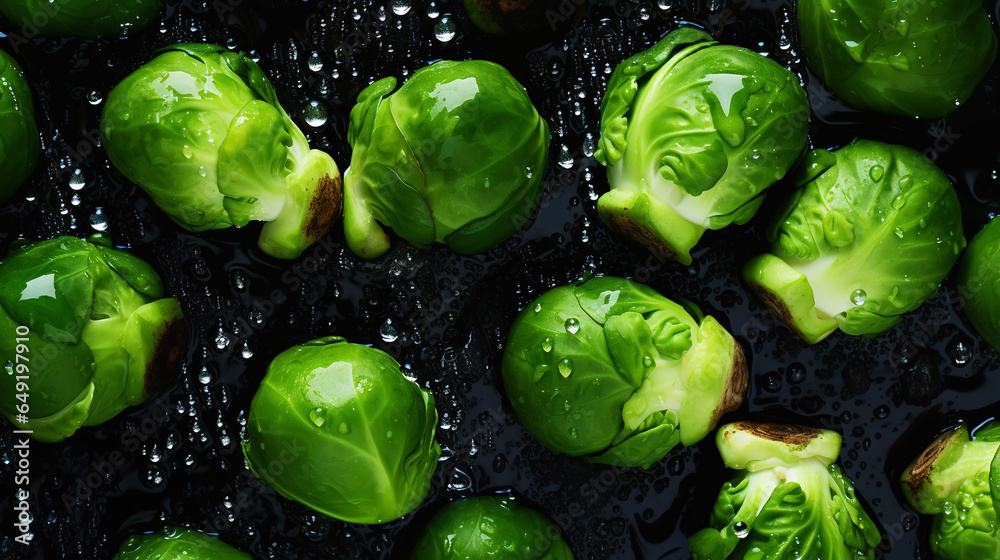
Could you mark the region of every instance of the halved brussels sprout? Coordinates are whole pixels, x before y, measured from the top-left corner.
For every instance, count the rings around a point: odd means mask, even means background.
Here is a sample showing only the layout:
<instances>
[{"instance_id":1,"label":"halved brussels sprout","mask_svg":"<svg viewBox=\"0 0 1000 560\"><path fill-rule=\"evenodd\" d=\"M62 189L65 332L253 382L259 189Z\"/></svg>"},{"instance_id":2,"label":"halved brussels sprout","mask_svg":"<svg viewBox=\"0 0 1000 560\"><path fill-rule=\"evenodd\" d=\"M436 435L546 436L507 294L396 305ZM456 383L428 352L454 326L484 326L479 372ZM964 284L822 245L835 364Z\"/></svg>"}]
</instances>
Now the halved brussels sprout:
<instances>
[{"instance_id":1,"label":"halved brussels sprout","mask_svg":"<svg viewBox=\"0 0 1000 560\"><path fill-rule=\"evenodd\" d=\"M747 49L717 44L707 33L693 28L682 28L668 34L657 45L626 60L613 72L601 104L601 137L595 158L607 168L611 190L598 199L599 216L612 228L637 243L684 264L691 264L690 252L706 230L748 222L762 203L765 189L783 176L805 150L809 108L806 96L795 75L769 59Z\"/></svg>"},{"instance_id":2,"label":"halved brussels sprout","mask_svg":"<svg viewBox=\"0 0 1000 560\"><path fill-rule=\"evenodd\" d=\"M35 122L33 103L25 75L14 59L4 51L0 50L0 203L6 202L17 190L34 169L39 155L40 143L37 127Z\"/></svg>"},{"instance_id":3,"label":"halved brussels sprout","mask_svg":"<svg viewBox=\"0 0 1000 560\"><path fill-rule=\"evenodd\" d=\"M72 237L61 237L16 248L0 266L0 360L8 365L8 375L0 375L0 412L20 429L33 430L32 437L44 442L58 442L72 435L79 427L101 424L131 405L137 405L157 394L175 379L188 341L188 328L176 299L163 297L163 286L158 275L145 261L112 247L109 239L96 235L86 241Z\"/></svg>"},{"instance_id":4,"label":"halved brussels sprout","mask_svg":"<svg viewBox=\"0 0 1000 560\"><path fill-rule=\"evenodd\" d=\"M944 116L958 108L970 96L996 59L997 39L981 0L937 0L933 2L890 0L800 0L797 5L797 18L802 42L809 65L835 94L853 107L895 115L935 118Z\"/></svg>"},{"instance_id":5,"label":"halved brussels sprout","mask_svg":"<svg viewBox=\"0 0 1000 560\"><path fill-rule=\"evenodd\" d=\"M692 445L710 433L722 415L740 406L747 386L748 372L741 347L712 316L702 317L697 308L686 309L645 286L617 277L596 277L577 284L553 288L531 303L518 316L509 333L502 363L504 387L516 413L529 432L551 449L597 462L648 468L678 444Z\"/></svg>"},{"instance_id":6,"label":"halved brussels sprout","mask_svg":"<svg viewBox=\"0 0 1000 560\"><path fill-rule=\"evenodd\" d=\"M502 67L490 62L474 60L461 62L443 61L418 70L393 94L397 79L390 77L377 81L362 92L352 112L348 139L354 149L350 168L345 172L344 221L346 239L351 250L363 258L377 258L389 248L389 238L380 223L392 228L395 233L417 247L427 247L436 241L466 255L487 250L517 231L533 213L541 189L549 142L549 126L536 112L524 88Z\"/></svg>"},{"instance_id":7,"label":"halved brussels sprout","mask_svg":"<svg viewBox=\"0 0 1000 560\"><path fill-rule=\"evenodd\" d=\"M554 523L539 512L520 505L507 496L484 496L464 499L448 504L430 520L415 547L411 556L412 560L520 560L529 558L539 560L573 560L573 555Z\"/></svg>"},{"instance_id":8,"label":"halved brussels sprout","mask_svg":"<svg viewBox=\"0 0 1000 560\"><path fill-rule=\"evenodd\" d=\"M882 535L855 495L854 484L835 463L841 449L841 436L835 432L799 426L740 422L721 427L716 434L716 444L726 466L739 471L736 477L722 486L711 514L710 525L689 538L689 547L693 560L847 560L874 559Z\"/></svg>"},{"instance_id":9,"label":"halved brussels sprout","mask_svg":"<svg viewBox=\"0 0 1000 560\"><path fill-rule=\"evenodd\" d=\"M102 116L102 135L110 161L124 174L150 194L156 204L181 226L192 231L247 225L251 221L265 221L259 240L260 249L277 258L293 259L330 229L340 214L342 191L338 168L330 156L320 150L310 150L306 138L282 108L272 86L256 63L246 56L217 45L181 44L162 49L157 57L128 76L109 94Z\"/></svg>"},{"instance_id":10,"label":"halved brussels sprout","mask_svg":"<svg viewBox=\"0 0 1000 560\"><path fill-rule=\"evenodd\" d=\"M767 234L772 243L771 252L751 259L743 269L744 278L761 299L807 342L816 343L838 329L850 335L877 335L900 323L902 314L912 311L934 294L965 246L958 198L947 176L923 155L907 147L866 140L857 140L837 151L815 150L808 154L796 183L801 188L791 195L780 218L773 223Z\"/></svg>"},{"instance_id":11,"label":"halved brussels sprout","mask_svg":"<svg viewBox=\"0 0 1000 560\"><path fill-rule=\"evenodd\" d=\"M295 500L323 514L352 523L377 524L395 520L416 508L426 496L441 450L434 437L438 417L431 394L404 376L398 363L386 353L333 336L295 346L274 358L251 404L248 423L248 440L242 448L254 474L287 498Z\"/></svg>"},{"instance_id":12,"label":"halved brussels sprout","mask_svg":"<svg viewBox=\"0 0 1000 560\"><path fill-rule=\"evenodd\" d=\"M937 560L978 560L999 558L1000 552L1000 443L1000 422L993 421L977 428L974 438L970 436L968 427L963 425L942 434L904 471L901 481L904 495L918 512L934 516L930 537L931 550Z\"/></svg>"}]
</instances>

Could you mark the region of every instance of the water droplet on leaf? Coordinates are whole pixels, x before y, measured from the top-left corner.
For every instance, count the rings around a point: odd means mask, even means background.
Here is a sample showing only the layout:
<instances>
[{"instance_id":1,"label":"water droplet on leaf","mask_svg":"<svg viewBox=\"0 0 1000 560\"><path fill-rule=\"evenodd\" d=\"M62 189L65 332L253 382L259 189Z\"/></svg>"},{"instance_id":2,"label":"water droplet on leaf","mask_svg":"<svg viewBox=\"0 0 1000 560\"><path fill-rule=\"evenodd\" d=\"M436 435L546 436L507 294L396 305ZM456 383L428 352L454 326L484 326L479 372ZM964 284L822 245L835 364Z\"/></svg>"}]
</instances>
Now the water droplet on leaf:
<instances>
[{"instance_id":1,"label":"water droplet on leaf","mask_svg":"<svg viewBox=\"0 0 1000 560\"><path fill-rule=\"evenodd\" d=\"M851 300L853 304L859 306L864 304L866 300L867 295L865 291L861 289L857 289L852 292L851 296Z\"/></svg>"},{"instance_id":2,"label":"water droplet on leaf","mask_svg":"<svg viewBox=\"0 0 1000 560\"><path fill-rule=\"evenodd\" d=\"M572 374L573 366L572 362L569 358L565 358L559 362L557 367L560 373L564 378L568 378Z\"/></svg>"}]
</instances>

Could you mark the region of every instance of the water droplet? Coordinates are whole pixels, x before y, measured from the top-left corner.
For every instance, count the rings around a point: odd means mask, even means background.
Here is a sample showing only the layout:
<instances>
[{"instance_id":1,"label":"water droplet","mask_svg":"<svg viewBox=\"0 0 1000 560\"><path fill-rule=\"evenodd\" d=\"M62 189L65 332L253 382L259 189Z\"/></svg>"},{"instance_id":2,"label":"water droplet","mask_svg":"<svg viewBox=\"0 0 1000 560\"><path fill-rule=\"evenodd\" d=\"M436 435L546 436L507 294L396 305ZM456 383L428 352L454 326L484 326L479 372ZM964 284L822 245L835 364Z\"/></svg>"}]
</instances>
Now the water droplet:
<instances>
[{"instance_id":1,"label":"water droplet","mask_svg":"<svg viewBox=\"0 0 1000 560\"><path fill-rule=\"evenodd\" d=\"M741 521L733 524L733 530L736 537L741 539L746 538L749 534L749 528L746 522Z\"/></svg>"},{"instance_id":2,"label":"water droplet","mask_svg":"<svg viewBox=\"0 0 1000 560\"><path fill-rule=\"evenodd\" d=\"M71 175L69 179L69 185L72 190L76 191L80 190L84 187L86 182L83 172L79 169L75 169Z\"/></svg>"},{"instance_id":3,"label":"water droplet","mask_svg":"<svg viewBox=\"0 0 1000 560\"><path fill-rule=\"evenodd\" d=\"M574 164L574 160L572 156L568 147L564 144L560 146L558 165L566 169L571 169Z\"/></svg>"},{"instance_id":4,"label":"water droplet","mask_svg":"<svg viewBox=\"0 0 1000 560\"><path fill-rule=\"evenodd\" d=\"M909 71L911 68L911 63L908 57L905 53L899 53L888 58L888 62L891 67L901 71Z\"/></svg>"},{"instance_id":5,"label":"water droplet","mask_svg":"<svg viewBox=\"0 0 1000 560\"><path fill-rule=\"evenodd\" d=\"M537 303L534 309L535 313L537 313L541 312L542 308L542 307L541 303Z\"/></svg>"},{"instance_id":6,"label":"water droplet","mask_svg":"<svg viewBox=\"0 0 1000 560\"><path fill-rule=\"evenodd\" d=\"M350 433L350 426L345 422L341 422L338 428L339 433L342 434L346 435L346 434Z\"/></svg>"},{"instance_id":7,"label":"water droplet","mask_svg":"<svg viewBox=\"0 0 1000 560\"><path fill-rule=\"evenodd\" d=\"M577 438L577 431L575 427L571 427L569 431L569 434L572 440Z\"/></svg>"},{"instance_id":8,"label":"water droplet","mask_svg":"<svg viewBox=\"0 0 1000 560\"><path fill-rule=\"evenodd\" d=\"M440 14L437 4L434 0L431 0L427 6L427 15L432 19L437 18Z\"/></svg>"},{"instance_id":9,"label":"water droplet","mask_svg":"<svg viewBox=\"0 0 1000 560\"><path fill-rule=\"evenodd\" d=\"M501 453L495 456L493 463L493 471L496 473L502 473L506 469L507 463L507 459L505 455Z\"/></svg>"},{"instance_id":10,"label":"water droplet","mask_svg":"<svg viewBox=\"0 0 1000 560\"><path fill-rule=\"evenodd\" d=\"M456 26L449 16L444 16L435 24L434 29L435 37L442 42L447 42L452 40L456 34Z\"/></svg>"},{"instance_id":11,"label":"water droplet","mask_svg":"<svg viewBox=\"0 0 1000 560\"><path fill-rule=\"evenodd\" d=\"M972 350L961 340L956 340L948 351L949 356L956 366L963 366L969 362L973 355Z\"/></svg>"},{"instance_id":12,"label":"water droplet","mask_svg":"<svg viewBox=\"0 0 1000 560\"><path fill-rule=\"evenodd\" d=\"M398 16L402 16L407 14L411 9L411 3L407 0L392 0L391 4L391 8L394 14Z\"/></svg>"},{"instance_id":13,"label":"water droplet","mask_svg":"<svg viewBox=\"0 0 1000 560\"><path fill-rule=\"evenodd\" d=\"M864 304L866 300L867 295L865 291L861 289L856 289L851 294L850 298L853 304L859 306Z\"/></svg>"},{"instance_id":14,"label":"water droplet","mask_svg":"<svg viewBox=\"0 0 1000 560\"><path fill-rule=\"evenodd\" d=\"M241 352L241 356L245 359L249 359L253 356L253 352L249 346L248 341L245 341L242 348Z\"/></svg>"},{"instance_id":15,"label":"water droplet","mask_svg":"<svg viewBox=\"0 0 1000 560\"><path fill-rule=\"evenodd\" d=\"M788 379L790 384L798 384L805 380L806 374L804 366L798 363L793 363L788 368L787 373Z\"/></svg>"},{"instance_id":16,"label":"water droplet","mask_svg":"<svg viewBox=\"0 0 1000 560\"><path fill-rule=\"evenodd\" d=\"M541 344L543 351L547 353L551 351L553 347L553 343L551 337L546 337Z\"/></svg>"},{"instance_id":17,"label":"water droplet","mask_svg":"<svg viewBox=\"0 0 1000 560\"><path fill-rule=\"evenodd\" d=\"M316 408L309 411L308 415L310 420L314 425L318 427L322 427L325 421L322 408Z\"/></svg>"},{"instance_id":18,"label":"water droplet","mask_svg":"<svg viewBox=\"0 0 1000 560\"><path fill-rule=\"evenodd\" d=\"M880 181L884 175L884 168L880 165L876 164L869 169L869 175L872 180L876 182Z\"/></svg>"},{"instance_id":19,"label":"water droplet","mask_svg":"<svg viewBox=\"0 0 1000 560\"><path fill-rule=\"evenodd\" d=\"M907 175L899 179L898 185L901 191L907 190L912 184L913 180L911 176Z\"/></svg>"},{"instance_id":20,"label":"water droplet","mask_svg":"<svg viewBox=\"0 0 1000 560\"><path fill-rule=\"evenodd\" d=\"M247 282L248 280L246 274L241 270L236 269L232 272L231 276L233 284L236 289L240 291L244 290L247 286Z\"/></svg>"},{"instance_id":21,"label":"water droplet","mask_svg":"<svg viewBox=\"0 0 1000 560\"><path fill-rule=\"evenodd\" d=\"M109 225L108 221L104 213L102 207L97 207L94 212L90 217L90 224L93 229L97 231L106 231Z\"/></svg>"},{"instance_id":22,"label":"water droplet","mask_svg":"<svg viewBox=\"0 0 1000 560\"><path fill-rule=\"evenodd\" d=\"M199 380L202 384L207 385L212 381L212 375L209 369L203 366L199 375Z\"/></svg>"},{"instance_id":23,"label":"water droplet","mask_svg":"<svg viewBox=\"0 0 1000 560\"><path fill-rule=\"evenodd\" d=\"M103 100L101 93L95 90L88 93L86 97L88 102L92 105L96 105L100 104Z\"/></svg>"},{"instance_id":24,"label":"water droplet","mask_svg":"<svg viewBox=\"0 0 1000 560\"><path fill-rule=\"evenodd\" d=\"M161 457L160 451L156 443L153 443L148 453L148 457L151 462L155 463L160 461Z\"/></svg>"},{"instance_id":25,"label":"water droplet","mask_svg":"<svg viewBox=\"0 0 1000 560\"><path fill-rule=\"evenodd\" d=\"M149 484L154 487L159 486L164 483L164 478L161 470L156 465L151 465L147 471L146 479Z\"/></svg>"},{"instance_id":26,"label":"water droplet","mask_svg":"<svg viewBox=\"0 0 1000 560\"><path fill-rule=\"evenodd\" d=\"M221 327L215 339L216 346L219 350L223 350L227 348L230 342L229 336L225 332Z\"/></svg>"},{"instance_id":27,"label":"water droplet","mask_svg":"<svg viewBox=\"0 0 1000 560\"><path fill-rule=\"evenodd\" d=\"M394 342L399 338L398 330L392 318L387 318L379 328L379 333L384 342Z\"/></svg>"},{"instance_id":28,"label":"water droplet","mask_svg":"<svg viewBox=\"0 0 1000 560\"><path fill-rule=\"evenodd\" d=\"M327 111L325 106L318 101L313 100L306 105L302 112L303 117L307 125L314 127L319 127L323 125L327 122Z\"/></svg>"},{"instance_id":29,"label":"water droplet","mask_svg":"<svg viewBox=\"0 0 1000 560\"><path fill-rule=\"evenodd\" d=\"M782 383L781 376L776 372L769 372L763 376L763 385L765 390L772 393L780 391L782 387Z\"/></svg>"},{"instance_id":30,"label":"water droplet","mask_svg":"<svg viewBox=\"0 0 1000 560\"><path fill-rule=\"evenodd\" d=\"M472 485L472 481L470 476L462 471L457 469L453 473L448 484L449 489L456 492L462 492L468 490Z\"/></svg>"},{"instance_id":31,"label":"water droplet","mask_svg":"<svg viewBox=\"0 0 1000 560\"><path fill-rule=\"evenodd\" d=\"M564 378L568 378L572 374L573 368L572 362L569 358L565 358L559 362L557 367L559 372Z\"/></svg>"},{"instance_id":32,"label":"water droplet","mask_svg":"<svg viewBox=\"0 0 1000 560\"><path fill-rule=\"evenodd\" d=\"M322 70L324 65L319 53L315 51L313 51L308 58L307 63L309 69L315 72Z\"/></svg>"},{"instance_id":33,"label":"water droplet","mask_svg":"<svg viewBox=\"0 0 1000 560\"><path fill-rule=\"evenodd\" d=\"M572 334L576 334L580 329L580 323L578 319L574 318L571 318L566 320L564 324L565 328L568 332Z\"/></svg>"},{"instance_id":34,"label":"water droplet","mask_svg":"<svg viewBox=\"0 0 1000 560\"><path fill-rule=\"evenodd\" d=\"M897 227L894 232L897 237L902 239L904 236L904 232L901 228Z\"/></svg>"},{"instance_id":35,"label":"water droplet","mask_svg":"<svg viewBox=\"0 0 1000 560\"><path fill-rule=\"evenodd\" d=\"M647 355L643 357L643 364L645 368L651 368L655 365L655 361L651 356Z\"/></svg>"},{"instance_id":36,"label":"water droplet","mask_svg":"<svg viewBox=\"0 0 1000 560\"><path fill-rule=\"evenodd\" d=\"M898 195L893 199L892 204L893 208L897 209L901 209L905 204L905 199L902 195Z\"/></svg>"},{"instance_id":37,"label":"water droplet","mask_svg":"<svg viewBox=\"0 0 1000 560\"><path fill-rule=\"evenodd\" d=\"M888 406L884 405L880 405L875 409L874 414L877 419L884 419L888 417L890 410Z\"/></svg>"}]
</instances>

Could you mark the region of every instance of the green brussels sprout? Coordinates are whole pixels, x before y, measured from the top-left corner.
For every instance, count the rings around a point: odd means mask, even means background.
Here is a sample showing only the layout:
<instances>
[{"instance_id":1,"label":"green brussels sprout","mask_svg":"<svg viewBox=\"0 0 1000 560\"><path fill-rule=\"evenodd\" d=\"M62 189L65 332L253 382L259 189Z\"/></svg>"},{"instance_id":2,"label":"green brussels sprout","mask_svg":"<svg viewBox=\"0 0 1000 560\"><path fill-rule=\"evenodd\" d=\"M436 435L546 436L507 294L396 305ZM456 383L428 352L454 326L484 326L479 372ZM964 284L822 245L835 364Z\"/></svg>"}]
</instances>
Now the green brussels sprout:
<instances>
[{"instance_id":1,"label":"green brussels sprout","mask_svg":"<svg viewBox=\"0 0 1000 560\"><path fill-rule=\"evenodd\" d=\"M595 158L607 168L611 190L600 197L596 206L603 221L623 235L653 251L690 265L690 251L706 230L747 222L761 206L765 190L788 171L805 149L809 102L795 75L773 61L746 49L716 43L706 32L685 27L666 35L658 44L619 65L611 77L601 104L601 136Z\"/></svg>"},{"instance_id":2,"label":"green brussels sprout","mask_svg":"<svg viewBox=\"0 0 1000 560\"><path fill-rule=\"evenodd\" d=\"M1000 509L1000 422L993 421L977 429L974 439L970 439L968 428L963 425L942 434L905 470L901 478L903 493L918 512L934 516L930 537L931 550L937 560L979 560L1000 558L1000 526L998 520Z\"/></svg>"},{"instance_id":3,"label":"green brussels sprout","mask_svg":"<svg viewBox=\"0 0 1000 560\"><path fill-rule=\"evenodd\" d=\"M933 2L894 0L799 0L797 7L797 20L807 61L820 78L837 96L856 108L894 115L937 118L946 115L965 102L992 65L997 55L997 39L981 0L940 0Z\"/></svg>"},{"instance_id":4,"label":"green brussels sprout","mask_svg":"<svg viewBox=\"0 0 1000 560\"><path fill-rule=\"evenodd\" d=\"M1000 220L993 220L972 238L960 262L958 284L959 290L964 302L963 309L977 331L985 340L996 348L1000 348L1000 271Z\"/></svg>"},{"instance_id":5,"label":"green brussels sprout","mask_svg":"<svg viewBox=\"0 0 1000 560\"><path fill-rule=\"evenodd\" d=\"M817 343L839 328L846 334L876 336L901 322L901 315L913 310L934 294L965 246L958 198L947 176L924 156L907 147L866 140L856 140L835 152L812 150L802 164L796 185L802 188L792 194L780 216L767 232L772 251L749 260L742 273L748 284L768 306L808 343Z\"/></svg>"},{"instance_id":6,"label":"green brussels sprout","mask_svg":"<svg viewBox=\"0 0 1000 560\"><path fill-rule=\"evenodd\" d=\"M251 221L264 221L258 246L269 255L292 260L328 231L340 214L341 196L340 174L332 158L320 150L310 150L306 138L281 107L274 90L260 68L246 55L208 44L178 44L161 50L158 56L124 79L109 95L102 115L102 135L110 161L124 174L150 194L156 204L181 226L192 231L247 225Z\"/></svg>"},{"instance_id":7,"label":"green brussels sprout","mask_svg":"<svg viewBox=\"0 0 1000 560\"><path fill-rule=\"evenodd\" d=\"M693 560L828 560L875 559L875 550L881 539L879 531L856 497L852 482L835 463L841 449L841 436L835 432L797 426L740 422L721 427L716 434L716 443L726 467L741 471L732 481L725 483L719 493L710 518L710 526L694 534L688 541Z\"/></svg>"},{"instance_id":8,"label":"green brussels sprout","mask_svg":"<svg viewBox=\"0 0 1000 560\"><path fill-rule=\"evenodd\" d=\"M6 202L16 191L33 170L37 161L40 149L40 141L34 117L33 101L24 73L14 59L4 51L0 50L0 178L0 203Z\"/></svg>"},{"instance_id":9,"label":"green brussels sprout","mask_svg":"<svg viewBox=\"0 0 1000 560\"><path fill-rule=\"evenodd\" d=\"M474 60L461 62L443 61L418 70L393 94L397 79L390 77L377 81L363 91L351 112L348 139L353 149L351 165L345 173L344 212L345 237L351 250L363 258L377 258L388 249L389 239L379 222L413 245L422 248L441 242L460 253L469 254L487 250L517 231L530 218L539 197L550 137L547 122L537 114L524 88L502 67L490 62Z\"/></svg>"},{"instance_id":10,"label":"green brussels sprout","mask_svg":"<svg viewBox=\"0 0 1000 560\"><path fill-rule=\"evenodd\" d=\"M0 375L0 410L18 429L31 430L33 438L45 442L58 442L72 435L79 427L102 424L129 406L147 401L175 379L188 339L188 328L176 299L163 297L163 286L157 273L145 261L112 247L108 238L96 235L86 241L72 237L61 237L16 248L0 266L0 362L7 363L7 375Z\"/></svg>"},{"instance_id":11,"label":"green brussels sprout","mask_svg":"<svg viewBox=\"0 0 1000 560\"><path fill-rule=\"evenodd\" d=\"M434 437L438 417L431 394L404 376L397 361L380 350L347 342L333 335L290 348L274 358L251 404L248 423L248 441L243 443L244 454L254 474L282 494L321 513L350 523L369 524L385 523L401 517L417 507L428 492L441 450Z\"/></svg>"},{"instance_id":12,"label":"green brussels sprout","mask_svg":"<svg viewBox=\"0 0 1000 560\"><path fill-rule=\"evenodd\" d=\"M573 554L552 521L536 511L519 505L508 496L485 496L463 499L447 505L430 520L415 547L411 556L412 560L521 560L525 559L548 560L573 560Z\"/></svg>"},{"instance_id":13,"label":"green brussels sprout","mask_svg":"<svg viewBox=\"0 0 1000 560\"><path fill-rule=\"evenodd\" d=\"M61 35L94 38L124 36L134 29L138 30L144 28L158 16L164 5L162 0L0 0L0 12L15 24L34 34L53 36Z\"/></svg>"},{"instance_id":14,"label":"green brussels sprout","mask_svg":"<svg viewBox=\"0 0 1000 560\"><path fill-rule=\"evenodd\" d=\"M251 560L251 556L228 545L219 539L185 528L170 527L163 531L149 534L133 535L124 542L112 560Z\"/></svg>"},{"instance_id":15,"label":"green brussels sprout","mask_svg":"<svg viewBox=\"0 0 1000 560\"><path fill-rule=\"evenodd\" d=\"M502 364L504 387L518 417L531 434L555 451L613 465L648 468L678 444L692 445L710 433L722 415L740 405L749 380L743 352L732 336L711 316L702 317L697 308L686 309L645 286L618 277L595 277L574 285L558 287L543 294L517 316L508 336Z\"/></svg>"}]
</instances>

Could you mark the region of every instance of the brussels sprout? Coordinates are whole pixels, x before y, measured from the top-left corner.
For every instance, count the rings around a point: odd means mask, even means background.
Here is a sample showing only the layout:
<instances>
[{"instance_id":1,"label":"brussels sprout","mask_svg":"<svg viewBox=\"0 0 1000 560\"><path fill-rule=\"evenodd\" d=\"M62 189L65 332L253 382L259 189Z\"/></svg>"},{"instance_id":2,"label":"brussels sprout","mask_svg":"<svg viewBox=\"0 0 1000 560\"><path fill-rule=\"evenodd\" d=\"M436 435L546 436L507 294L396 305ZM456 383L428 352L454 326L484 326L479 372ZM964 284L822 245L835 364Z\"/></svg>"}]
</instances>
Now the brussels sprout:
<instances>
[{"instance_id":1,"label":"brussels sprout","mask_svg":"<svg viewBox=\"0 0 1000 560\"><path fill-rule=\"evenodd\" d=\"M735 479L724 484L714 505L709 528L701 530L688 540L693 560L801 560L840 560L875 559L875 549L881 538L878 530L855 496L854 485L834 462L838 458L842 438L835 432L804 427L741 422L720 427L716 435L716 443L726 467L741 471Z\"/></svg>"},{"instance_id":2,"label":"brussels sprout","mask_svg":"<svg viewBox=\"0 0 1000 560\"><path fill-rule=\"evenodd\" d=\"M404 376L398 363L381 350L346 342L342 337L326 337L296 346L279 354L271 363L250 407L247 441L242 449L255 475L275 488L281 495L301 503L321 513L351 523L370 524L385 523L401 517L418 506L426 494L441 451L434 437L438 417L431 394Z\"/></svg>"},{"instance_id":3,"label":"brussels sprout","mask_svg":"<svg viewBox=\"0 0 1000 560\"><path fill-rule=\"evenodd\" d=\"M58 442L72 435L78 428L103 423L129 406L139 404L152 397L175 379L188 339L188 328L176 299L163 298L163 286L157 273L143 260L113 248L107 238L94 235L87 241L71 237L61 237L16 248L0 266L0 362L8 364L8 375L0 375L0 412L20 429L31 430L33 438L45 442Z\"/></svg>"},{"instance_id":4,"label":"brussels sprout","mask_svg":"<svg viewBox=\"0 0 1000 560\"><path fill-rule=\"evenodd\" d=\"M306 139L279 104L275 91L259 67L248 57L216 45L180 44L161 50L161 54L123 80L109 95L102 115L102 134L110 160L122 173L149 193L158 206L181 226L192 231L247 225L251 221L265 221L258 244L267 254L291 260L328 231L341 212L341 179L336 164L325 152L310 150Z\"/></svg>"},{"instance_id":5,"label":"brussels sprout","mask_svg":"<svg viewBox=\"0 0 1000 560\"><path fill-rule=\"evenodd\" d=\"M621 63L612 75L601 104L601 136L595 158L607 168L611 190L598 199L598 213L608 225L633 241L685 264L691 264L690 251L707 229L720 229L732 223L745 224L756 212L768 187L783 176L805 149L808 112L807 96L792 73L771 60L746 49L716 44L707 33L691 28L682 28L667 35L655 46Z\"/></svg>"},{"instance_id":6,"label":"brussels sprout","mask_svg":"<svg viewBox=\"0 0 1000 560\"><path fill-rule=\"evenodd\" d=\"M89 38L124 36L133 29L139 30L145 27L157 17L163 8L163 0L0 0L0 12L14 23L35 34L75 36Z\"/></svg>"},{"instance_id":7,"label":"brussels sprout","mask_svg":"<svg viewBox=\"0 0 1000 560\"><path fill-rule=\"evenodd\" d=\"M1000 422L994 421L978 428L974 439L970 439L968 428L963 425L942 434L907 468L901 479L903 492L907 499L920 513L934 515L930 536L931 549L937 560L980 560L1000 558L1000 527L997 522L1000 509Z\"/></svg>"},{"instance_id":8,"label":"brussels sprout","mask_svg":"<svg viewBox=\"0 0 1000 560\"><path fill-rule=\"evenodd\" d=\"M541 560L574 560L568 544L559 535L559 531L552 521L536 511L519 505L509 497L503 496L472 497L457 501L446 506L430 520L415 547L411 556L412 560L479 560L483 559L510 560L536 559Z\"/></svg>"},{"instance_id":9,"label":"brussels sprout","mask_svg":"<svg viewBox=\"0 0 1000 560\"><path fill-rule=\"evenodd\" d=\"M530 433L551 449L601 463L648 468L679 443L690 446L708 435L722 415L740 406L747 384L747 369L741 347L715 319L692 308L690 312L647 287L616 277L595 277L575 285L559 287L546 292L518 315L509 333L502 364L504 388L518 416Z\"/></svg>"},{"instance_id":10,"label":"brussels sprout","mask_svg":"<svg viewBox=\"0 0 1000 560\"><path fill-rule=\"evenodd\" d=\"M541 188L549 141L549 127L536 111L522 86L501 65L475 60L460 62L443 61L418 70L393 94L397 79L390 77L377 81L362 92L351 114L348 138L353 150L350 168L345 172L344 213L345 236L350 249L363 258L382 256L390 242L379 221L413 245L424 248L438 241L465 255L487 250L514 233L533 213Z\"/></svg>"},{"instance_id":11,"label":"brussels sprout","mask_svg":"<svg viewBox=\"0 0 1000 560\"><path fill-rule=\"evenodd\" d=\"M251 556L228 545L216 538L188 529L171 527L161 532L132 536L123 543L113 560L251 560Z\"/></svg>"},{"instance_id":12,"label":"brussels sprout","mask_svg":"<svg viewBox=\"0 0 1000 560\"><path fill-rule=\"evenodd\" d=\"M964 301L964 311L980 335L996 348L1000 348L1000 220L993 220L975 236L969 244L961 261L958 282L960 293Z\"/></svg>"},{"instance_id":13,"label":"brussels sprout","mask_svg":"<svg viewBox=\"0 0 1000 560\"><path fill-rule=\"evenodd\" d=\"M40 149L40 141L34 117L32 97L24 74L14 59L0 49L0 179L0 203L6 202L16 191L33 170L37 161Z\"/></svg>"},{"instance_id":14,"label":"brussels sprout","mask_svg":"<svg viewBox=\"0 0 1000 560\"><path fill-rule=\"evenodd\" d=\"M997 52L997 40L981 0L941 0L933 2L893 0L799 0L796 15L808 64L835 94L856 108L903 116L940 117L952 112L970 96L995 60Z\"/></svg>"},{"instance_id":15,"label":"brussels sprout","mask_svg":"<svg viewBox=\"0 0 1000 560\"><path fill-rule=\"evenodd\" d=\"M838 328L848 334L876 336L901 322L901 315L913 310L935 293L965 245L958 198L948 178L926 158L910 148L865 140L857 140L837 151L815 150L807 155L796 184L802 188L791 195L782 214L768 232L772 252L752 258L743 269L744 278L761 299L807 342L816 344Z\"/></svg>"}]
</instances>

